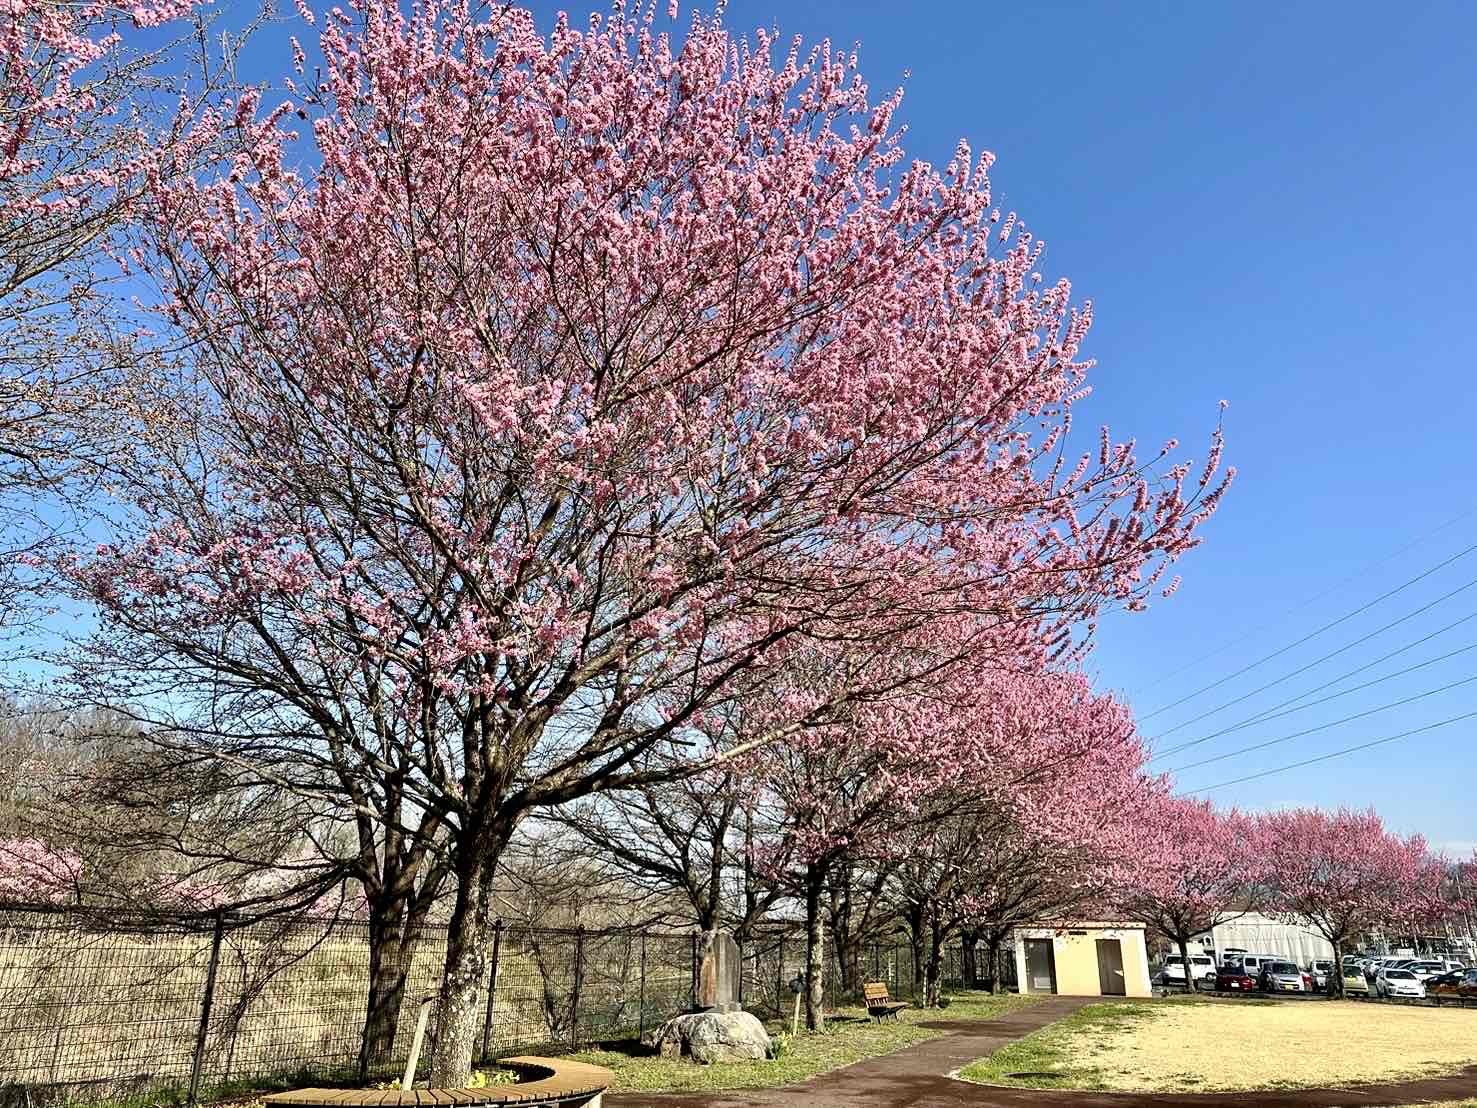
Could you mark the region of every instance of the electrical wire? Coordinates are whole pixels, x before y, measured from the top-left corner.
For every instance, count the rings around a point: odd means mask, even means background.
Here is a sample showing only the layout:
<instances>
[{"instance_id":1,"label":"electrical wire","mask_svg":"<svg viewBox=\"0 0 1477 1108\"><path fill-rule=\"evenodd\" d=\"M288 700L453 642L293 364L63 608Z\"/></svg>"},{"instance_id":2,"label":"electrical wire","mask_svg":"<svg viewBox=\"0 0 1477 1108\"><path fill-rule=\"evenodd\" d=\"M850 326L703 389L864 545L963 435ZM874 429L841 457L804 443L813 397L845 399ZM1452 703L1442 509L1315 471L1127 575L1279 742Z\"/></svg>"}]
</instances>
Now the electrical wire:
<instances>
[{"instance_id":1,"label":"electrical wire","mask_svg":"<svg viewBox=\"0 0 1477 1108\"><path fill-rule=\"evenodd\" d=\"M1437 688L1369 709L1272 740L1268 740L1178 767L1170 772L1177 773L1222 761L1248 753L1260 750L1325 730L1397 707L1422 700L1456 688L1477 682L1477 674Z\"/></svg>"},{"instance_id":2,"label":"electrical wire","mask_svg":"<svg viewBox=\"0 0 1477 1108\"><path fill-rule=\"evenodd\" d=\"M1437 637L1461 625L1477 618L1477 611L1358 667L1337 676L1320 685L1286 699L1234 724L1196 739L1173 746L1152 755L1148 761L1152 762L1253 725L1281 717L1375 685L1476 648L1477 644L1462 648L1396 672L1382 676L1332 695L1298 705L1303 700Z\"/></svg>"},{"instance_id":3,"label":"electrical wire","mask_svg":"<svg viewBox=\"0 0 1477 1108\"><path fill-rule=\"evenodd\" d=\"M1292 671L1176 725L1154 736L1148 741L1152 744L1187 726L1205 719L1274 687L1374 638L1396 626L1420 615L1477 584L1477 578L1473 578L1457 588L1334 650Z\"/></svg>"},{"instance_id":4,"label":"electrical wire","mask_svg":"<svg viewBox=\"0 0 1477 1108\"><path fill-rule=\"evenodd\" d=\"M1351 619L1477 550L1477 544L1473 544L1353 610L1323 625L1293 642L1272 652L1209 684L1140 717L1141 722L1187 702L1265 663L1290 651L1323 633Z\"/></svg>"},{"instance_id":5,"label":"electrical wire","mask_svg":"<svg viewBox=\"0 0 1477 1108\"><path fill-rule=\"evenodd\" d=\"M1477 709L1442 721L1359 744L1297 762L1192 790L1190 795L1206 792L1271 776L1280 773L1328 761L1351 754L1477 717Z\"/></svg>"},{"instance_id":6,"label":"electrical wire","mask_svg":"<svg viewBox=\"0 0 1477 1108\"><path fill-rule=\"evenodd\" d=\"M1211 650L1196 656L1175 669L1159 677L1157 684L1162 684L1243 642L1287 617L1330 595L1349 583L1361 579L1371 570L1381 566L1453 526L1477 514L1477 505L1420 535L1387 554L1365 565L1352 574L1337 581L1288 609L1273 619L1254 626L1234 638Z\"/></svg>"}]
</instances>

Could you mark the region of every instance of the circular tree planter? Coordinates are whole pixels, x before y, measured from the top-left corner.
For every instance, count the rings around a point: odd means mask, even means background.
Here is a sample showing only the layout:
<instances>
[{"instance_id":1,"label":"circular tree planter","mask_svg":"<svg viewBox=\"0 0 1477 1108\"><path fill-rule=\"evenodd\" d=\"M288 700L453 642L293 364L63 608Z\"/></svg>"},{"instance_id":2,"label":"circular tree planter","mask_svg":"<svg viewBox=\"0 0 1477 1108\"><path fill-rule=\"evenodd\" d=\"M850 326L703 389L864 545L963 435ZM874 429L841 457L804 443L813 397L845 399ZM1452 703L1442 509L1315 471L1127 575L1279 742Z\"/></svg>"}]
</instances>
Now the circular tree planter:
<instances>
[{"instance_id":1,"label":"circular tree planter","mask_svg":"<svg viewBox=\"0 0 1477 1108\"><path fill-rule=\"evenodd\" d=\"M272 1094L262 1099L269 1108L366 1108L385 1106L392 1108L419 1108L426 1105L453 1106L457 1108L486 1105L559 1105L565 1108L600 1108L605 1091L613 1081L613 1072L603 1067L562 1059L530 1056L499 1059L496 1067L516 1071L518 1082L490 1084L479 1088L448 1089L358 1090L311 1088Z\"/></svg>"}]
</instances>

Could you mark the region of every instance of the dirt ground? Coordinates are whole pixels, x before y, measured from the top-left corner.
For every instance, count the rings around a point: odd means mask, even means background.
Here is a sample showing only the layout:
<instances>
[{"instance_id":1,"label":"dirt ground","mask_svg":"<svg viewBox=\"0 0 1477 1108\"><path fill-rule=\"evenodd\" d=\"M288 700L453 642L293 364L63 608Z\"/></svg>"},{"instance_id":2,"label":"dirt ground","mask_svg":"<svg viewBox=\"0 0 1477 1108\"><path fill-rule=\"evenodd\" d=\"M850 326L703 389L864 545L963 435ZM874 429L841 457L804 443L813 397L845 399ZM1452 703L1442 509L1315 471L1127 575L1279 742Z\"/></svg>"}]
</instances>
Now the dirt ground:
<instances>
[{"instance_id":1,"label":"dirt ground","mask_svg":"<svg viewBox=\"0 0 1477 1108\"><path fill-rule=\"evenodd\" d=\"M1162 1007L1155 1016L1104 1032L1084 1031L1071 1065L1096 1068L1112 1088L1128 1091L1198 1091L1302 1087L1337 1087L1454 1072L1477 1061L1477 1010L1430 1009L1341 1002L1215 1003Z\"/></svg>"}]
</instances>

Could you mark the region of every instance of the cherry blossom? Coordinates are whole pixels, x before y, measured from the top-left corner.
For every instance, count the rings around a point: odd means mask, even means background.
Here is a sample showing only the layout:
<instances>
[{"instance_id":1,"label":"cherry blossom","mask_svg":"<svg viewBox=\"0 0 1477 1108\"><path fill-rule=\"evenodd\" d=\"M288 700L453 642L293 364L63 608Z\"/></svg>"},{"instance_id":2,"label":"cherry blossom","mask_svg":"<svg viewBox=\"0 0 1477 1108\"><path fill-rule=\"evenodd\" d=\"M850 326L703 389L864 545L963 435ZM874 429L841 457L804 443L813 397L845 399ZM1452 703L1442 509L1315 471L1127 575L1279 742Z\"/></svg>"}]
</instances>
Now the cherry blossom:
<instances>
[{"instance_id":1,"label":"cherry blossom","mask_svg":"<svg viewBox=\"0 0 1477 1108\"><path fill-rule=\"evenodd\" d=\"M962 141L943 167L905 158L899 93L873 97L848 51L730 35L717 16L694 15L681 44L623 4L579 27L561 15L546 37L522 9L361 1L319 20L321 67L277 105L251 95L195 121L195 145L237 144L233 163L218 178L160 181L142 249L145 268L165 292L160 323L190 353L184 382L159 394L196 433L118 480L117 534L58 567L109 621L93 655L120 666L143 639L215 694L270 701L310 740L274 755L344 766L356 820L377 818L373 792L394 778L429 825L443 829L456 892L433 1069L438 1084L464 1084L476 1033L495 866L515 827L530 811L643 781L634 760L656 750L685 773L846 723L855 703L884 720L866 739L927 746L927 730L905 738L895 692L936 686L957 665L1064 665L1084 649L1091 620L1107 606L1141 608L1223 498L1219 429L1201 465L1100 433L1096 448L1077 453L1070 427L1091 367L1081 350L1093 313L1064 280L1039 282L1044 247L1015 214L996 211L986 155ZM716 746L705 721L759 692L767 726ZM841 649L850 667L844 681L797 681L809 658ZM882 775L906 799L908 773Z\"/></svg>"}]
</instances>

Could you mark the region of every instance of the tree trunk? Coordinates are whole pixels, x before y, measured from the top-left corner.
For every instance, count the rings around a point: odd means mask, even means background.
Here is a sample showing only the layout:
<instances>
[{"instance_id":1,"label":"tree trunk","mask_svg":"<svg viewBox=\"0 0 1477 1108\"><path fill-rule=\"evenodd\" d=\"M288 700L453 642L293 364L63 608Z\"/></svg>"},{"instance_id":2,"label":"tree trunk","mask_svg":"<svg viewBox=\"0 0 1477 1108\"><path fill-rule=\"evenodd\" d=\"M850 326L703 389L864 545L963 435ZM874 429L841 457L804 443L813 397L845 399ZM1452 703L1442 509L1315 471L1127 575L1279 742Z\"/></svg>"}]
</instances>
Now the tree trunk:
<instances>
[{"instance_id":1,"label":"tree trunk","mask_svg":"<svg viewBox=\"0 0 1477 1108\"><path fill-rule=\"evenodd\" d=\"M1002 939L997 933L987 932L985 939L986 951L984 989L992 994L996 993L1000 985L1000 954Z\"/></svg>"},{"instance_id":2,"label":"tree trunk","mask_svg":"<svg viewBox=\"0 0 1477 1108\"><path fill-rule=\"evenodd\" d=\"M924 978L924 954L925 938L924 934L925 910L923 904L915 903L909 905L905 916L909 931L910 947L912 958L912 972L911 993L916 999L921 997L921 989Z\"/></svg>"},{"instance_id":3,"label":"tree trunk","mask_svg":"<svg viewBox=\"0 0 1477 1108\"><path fill-rule=\"evenodd\" d=\"M484 1015L483 1000L488 971L487 959L493 923L491 909L495 865L503 844L473 843L465 845L472 858L459 858L455 869L456 899L448 925L446 958L438 998L431 1076L432 1088L451 1089L468 1088Z\"/></svg>"},{"instance_id":4,"label":"tree trunk","mask_svg":"<svg viewBox=\"0 0 1477 1108\"><path fill-rule=\"evenodd\" d=\"M837 990L844 996L858 992L860 987L857 977L860 958L859 941L853 934L851 892L853 879L850 863L844 862L839 866L828 891L826 910L830 921L832 947L835 952L838 972Z\"/></svg>"},{"instance_id":5,"label":"tree trunk","mask_svg":"<svg viewBox=\"0 0 1477 1108\"><path fill-rule=\"evenodd\" d=\"M362 1030L358 1065L360 1082L367 1082L371 1074L390 1067L398 1024L403 1007L409 970L443 875L436 866L427 871L419 888L402 880L421 871L418 863L406 868L393 861L385 867L390 880L379 884L375 896L365 895L368 910L369 968L365 1023Z\"/></svg>"},{"instance_id":6,"label":"tree trunk","mask_svg":"<svg viewBox=\"0 0 1477 1108\"><path fill-rule=\"evenodd\" d=\"M391 1061L395 1035L403 1002L407 977L414 945L413 932L403 932L400 912L396 910L383 919L371 918L369 926L369 981L366 1018L362 1036L359 1063L359 1080L368 1081L371 1072L382 1068Z\"/></svg>"},{"instance_id":7,"label":"tree trunk","mask_svg":"<svg viewBox=\"0 0 1477 1108\"><path fill-rule=\"evenodd\" d=\"M861 993L862 983L863 944L859 935L851 934L837 946L840 979L839 986L842 992L848 996Z\"/></svg>"},{"instance_id":8,"label":"tree trunk","mask_svg":"<svg viewBox=\"0 0 1477 1108\"><path fill-rule=\"evenodd\" d=\"M979 935L978 930L966 929L961 932L961 975L963 989L974 990L979 987L979 978L976 948Z\"/></svg>"},{"instance_id":9,"label":"tree trunk","mask_svg":"<svg viewBox=\"0 0 1477 1108\"><path fill-rule=\"evenodd\" d=\"M1187 939L1182 935L1177 938L1178 947L1182 960L1182 967L1184 971L1187 992L1198 991L1198 986L1195 980L1188 952Z\"/></svg>"},{"instance_id":10,"label":"tree trunk","mask_svg":"<svg viewBox=\"0 0 1477 1108\"><path fill-rule=\"evenodd\" d=\"M1333 950L1333 965L1329 974L1327 986L1327 991L1330 996L1340 998L1344 995L1342 963L1342 943L1338 940L1333 940L1331 945Z\"/></svg>"},{"instance_id":11,"label":"tree trunk","mask_svg":"<svg viewBox=\"0 0 1477 1108\"><path fill-rule=\"evenodd\" d=\"M927 965L924 1007L929 1008L937 1008L941 985L942 947L942 927L937 913L933 913L931 923L930 946Z\"/></svg>"},{"instance_id":12,"label":"tree trunk","mask_svg":"<svg viewBox=\"0 0 1477 1108\"><path fill-rule=\"evenodd\" d=\"M824 1031L824 926L821 909L821 898L824 881L823 868L813 863L806 867L806 915L807 933L806 956L806 1028L811 1031Z\"/></svg>"}]
</instances>

